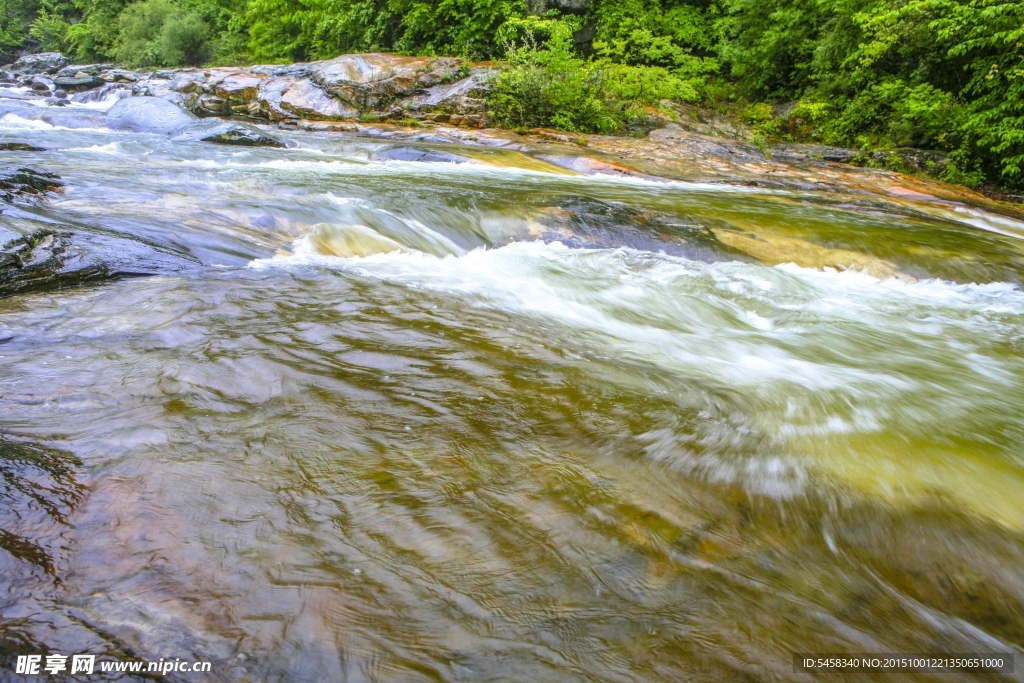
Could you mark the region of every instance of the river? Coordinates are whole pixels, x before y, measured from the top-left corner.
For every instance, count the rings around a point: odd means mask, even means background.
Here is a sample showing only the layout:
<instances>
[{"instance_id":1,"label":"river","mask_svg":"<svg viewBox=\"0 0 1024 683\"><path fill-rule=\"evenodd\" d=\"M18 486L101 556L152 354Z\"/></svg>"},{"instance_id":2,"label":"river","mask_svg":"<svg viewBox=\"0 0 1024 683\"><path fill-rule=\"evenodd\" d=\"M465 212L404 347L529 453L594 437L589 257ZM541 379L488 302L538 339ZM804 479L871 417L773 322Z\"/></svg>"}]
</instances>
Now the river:
<instances>
[{"instance_id":1,"label":"river","mask_svg":"<svg viewBox=\"0 0 1024 683\"><path fill-rule=\"evenodd\" d=\"M45 121L19 100L0 115L0 140L32 143L46 152L3 152L9 163L57 172L66 186L47 200L7 206L0 221L16 233L56 224L86 233L133 236L191 256L197 266L178 273L0 299L0 654L87 652L111 658L212 661L210 675L169 674L167 680L280 681L741 681L884 680L887 674L807 674L793 669L793 653L1017 653L1021 681L1024 616L1024 223L977 207L926 198L571 173L523 150L417 142L440 159L409 160L393 138L277 130L286 148L238 147L95 126L110 100L66 106L64 126ZM959 673L942 680L995 680L991 674Z\"/></svg>"}]
</instances>

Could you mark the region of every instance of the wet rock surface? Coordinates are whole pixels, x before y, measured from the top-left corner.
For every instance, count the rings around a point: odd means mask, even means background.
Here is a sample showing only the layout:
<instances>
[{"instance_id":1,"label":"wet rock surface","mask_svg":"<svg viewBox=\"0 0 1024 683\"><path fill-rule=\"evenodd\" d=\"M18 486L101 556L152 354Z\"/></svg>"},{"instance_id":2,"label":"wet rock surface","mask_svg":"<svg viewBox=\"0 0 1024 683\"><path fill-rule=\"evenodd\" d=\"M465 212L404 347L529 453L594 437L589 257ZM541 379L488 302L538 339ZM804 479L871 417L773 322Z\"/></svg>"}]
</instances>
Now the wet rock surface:
<instances>
[{"instance_id":1,"label":"wet rock surface","mask_svg":"<svg viewBox=\"0 0 1024 683\"><path fill-rule=\"evenodd\" d=\"M378 161L402 161L432 163L452 163L459 164L471 161L469 157L451 153L423 148L404 146L385 150L374 153L371 158Z\"/></svg>"},{"instance_id":2,"label":"wet rock surface","mask_svg":"<svg viewBox=\"0 0 1024 683\"><path fill-rule=\"evenodd\" d=\"M0 298L20 294L61 289L126 277L135 277L166 273L179 273L196 267L197 262L186 255L124 236L105 235L58 229L44 229L7 241L0 252Z\"/></svg>"},{"instance_id":3,"label":"wet rock surface","mask_svg":"<svg viewBox=\"0 0 1024 683\"><path fill-rule=\"evenodd\" d=\"M84 487L77 481L76 474L81 464L78 458L69 453L30 443L16 441L0 434L0 543L0 547L16 559L51 576L55 575L61 550L59 546L59 535L68 525L71 514L85 496Z\"/></svg>"},{"instance_id":4,"label":"wet rock surface","mask_svg":"<svg viewBox=\"0 0 1024 683\"><path fill-rule=\"evenodd\" d=\"M280 139L250 124L236 121L202 121L191 124L184 130L174 137L175 140L197 140L219 144L255 147L282 147L286 146Z\"/></svg>"},{"instance_id":5,"label":"wet rock surface","mask_svg":"<svg viewBox=\"0 0 1024 683\"><path fill-rule=\"evenodd\" d=\"M56 87L71 91L86 90L105 85L106 81L96 76L85 75L87 76L58 77L54 79L53 83Z\"/></svg>"},{"instance_id":6,"label":"wet rock surface","mask_svg":"<svg viewBox=\"0 0 1024 683\"><path fill-rule=\"evenodd\" d=\"M627 248L682 257L707 262L730 261L757 262L748 254L722 243L709 227L696 220L687 220L647 210L642 210L622 204L599 201L585 196L565 196L554 206L545 210L538 221L549 229L541 238L550 241L559 241L572 248Z\"/></svg>"},{"instance_id":7,"label":"wet rock surface","mask_svg":"<svg viewBox=\"0 0 1024 683\"><path fill-rule=\"evenodd\" d=\"M154 97L133 97L120 100L109 109L106 114L107 125L112 129L148 133L169 134L179 131L195 122L198 118L165 99Z\"/></svg>"},{"instance_id":8,"label":"wet rock surface","mask_svg":"<svg viewBox=\"0 0 1024 683\"><path fill-rule=\"evenodd\" d=\"M26 74L56 74L68 64L68 59L59 53L53 52L45 52L41 53L24 55L17 60L10 66L10 70L16 72Z\"/></svg>"},{"instance_id":9,"label":"wet rock surface","mask_svg":"<svg viewBox=\"0 0 1024 683\"><path fill-rule=\"evenodd\" d=\"M23 195L37 195L44 192L57 190L62 187L63 183L58 175L43 171L39 171L29 168L17 168L13 169L0 169L0 198L10 202L14 196ZM24 147L20 146L14 149L30 151L41 151L41 148L29 146L28 150Z\"/></svg>"},{"instance_id":10,"label":"wet rock surface","mask_svg":"<svg viewBox=\"0 0 1024 683\"><path fill-rule=\"evenodd\" d=\"M0 142L0 151L45 151L45 148L44 148L27 143L15 142Z\"/></svg>"}]
</instances>

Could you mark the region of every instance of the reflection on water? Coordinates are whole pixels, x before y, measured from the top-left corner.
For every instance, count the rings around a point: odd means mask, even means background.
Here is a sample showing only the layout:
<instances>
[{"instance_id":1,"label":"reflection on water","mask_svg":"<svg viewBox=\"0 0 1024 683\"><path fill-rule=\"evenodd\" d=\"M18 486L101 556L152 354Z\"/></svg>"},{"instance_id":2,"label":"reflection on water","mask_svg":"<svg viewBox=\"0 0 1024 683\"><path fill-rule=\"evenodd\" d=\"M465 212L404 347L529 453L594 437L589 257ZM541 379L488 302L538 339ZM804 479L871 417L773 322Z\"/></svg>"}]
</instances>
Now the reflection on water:
<instances>
[{"instance_id":1,"label":"reflection on water","mask_svg":"<svg viewBox=\"0 0 1024 683\"><path fill-rule=\"evenodd\" d=\"M21 232L50 219L80 230L118 231L189 251L207 266L187 273L0 300L0 566L0 656L42 650L214 661L214 681L520 681L810 680L792 671L792 652L1018 652L1024 644L1024 326L1024 251L1013 220L950 204L556 174L496 151L456 164L373 160L387 141L297 134L294 149L244 150L136 134L26 126L0 117L3 136L49 148L24 162L62 174L67 192L43 206L3 214L4 226Z\"/></svg>"}]
</instances>

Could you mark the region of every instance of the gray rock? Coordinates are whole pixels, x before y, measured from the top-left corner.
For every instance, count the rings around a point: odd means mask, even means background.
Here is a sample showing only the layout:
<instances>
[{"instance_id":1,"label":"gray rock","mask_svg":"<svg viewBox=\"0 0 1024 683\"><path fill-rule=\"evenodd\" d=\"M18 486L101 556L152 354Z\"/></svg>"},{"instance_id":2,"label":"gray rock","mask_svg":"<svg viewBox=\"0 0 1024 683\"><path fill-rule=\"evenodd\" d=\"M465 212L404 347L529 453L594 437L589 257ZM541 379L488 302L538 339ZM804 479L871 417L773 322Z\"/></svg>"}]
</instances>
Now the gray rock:
<instances>
[{"instance_id":1,"label":"gray rock","mask_svg":"<svg viewBox=\"0 0 1024 683\"><path fill-rule=\"evenodd\" d=\"M850 163L863 154L854 150L824 145L804 144L791 144L787 145L780 145L772 148L772 159L790 162L823 161L842 163Z\"/></svg>"},{"instance_id":2,"label":"gray rock","mask_svg":"<svg viewBox=\"0 0 1024 683\"><path fill-rule=\"evenodd\" d=\"M4 191L0 195L8 202L16 195L34 195L49 191L56 190L63 186L63 183L58 175L29 168L0 169L0 190Z\"/></svg>"},{"instance_id":3,"label":"gray rock","mask_svg":"<svg viewBox=\"0 0 1024 683\"><path fill-rule=\"evenodd\" d=\"M174 137L174 141L201 141L222 144L245 146L286 147L282 141L255 126L247 123L234 121L222 122L205 121L201 123L193 124Z\"/></svg>"},{"instance_id":4,"label":"gray rock","mask_svg":"<svg viewBox=\"0 0 1024 683\"><path fill-rule=\"evenodd\" d=\"M40 53L25 55L20 58L12 65L11 70L23 74L56 74L68 64L68 59L59 53L53 52Z\"/></svg>"},{"instance_id":5,"label":"gray rock","mask_svg":"<svg viewBox=\"0 0 1024 683\"><path fill-rule=\"evenodd\" d=\"M106 81L96 76L87 76L79 76L63 77L59 76L53 80L53 84L58 88L71 91L87 90L105 85Z\"/></svg>"},{"instance_id":6,"label":"gray rock","mask_svg":"<svg viewBox=\"0 0 1024 683\"><path fill-rule=\"evenodd\" d=\"M261 85L257 97L260 115L271 120L279 121L292 118L295 116L281 107L281 102L284 91L295 82L291 77L285 75L269 79Z\"/></svg>"},{"instance_id":7,"label":"gray rock","mask_svg":"<svg viewBox=\"0 0 1024 683\"><path fill-rule=\"evenodd\" d=\"M227 99L211 94L196 94L188 99L186 108L193 113L200 117L210 117L231 116L231 104Z\"/></svg>"},{"instance_id":8,"label":"gray rock","mask_svg":"<svg viewBox=\"0 0 1024 683\"><path fill-rule=\"evenodd\" d=\"M346 106L338 100L329 96L323 89L307 77L296 81L287 86L280 95L279 104L281 109L302 118L331 120L356 118L359 114L358 110Z\"/></svg>"},{"instance_id":9,"label":"gray rock","mask_svg":"<svg viewBox=\"0 0 1024 683\"><path fill-rule=\"evenodd\" d=\"M197 121L197 117L163 98L142 96L121 99L106 112L107 125L114 130L129 130L137 132L167 134L178 132Z\"/></svg>"},{"instance_id":10,"label":"gray rock","mask_svg":"<svg viewBox=\"0 0 1024 683\"><path fill-rule=\"evenodd\" d=\"M389 160L430 163L454 163L458 164L470 162L471 158L455 154L428 149L408 146L404 146L385 150L372 154L371 159L378 161Z\"/></svg>"},{"instance_id":11,"label":"gray rock","mask_svg":"<svg viewBox=\"0 0 1024 683\"><path fill-rule=\"evenodd\" d=\"M214 94L237 103L244 103L255 99L262 83L268 79L261 75L255 75L244 70L234 70L211 82Z\"/></svg>"},{"instance_id":12,"label":"gray rock","mask_svg":"<svg viewBox=\"0 0 1024 683\"><path fill-rule=\"evenodd\" d=\"M476 98L484 97L491 89L490 84L496 74L496 70L483 68L471 71L470 75L453 83L433 86L407 100L408 108L415 110L432 110L439 109L454 113L476 113L461 111L459 105L464 98L480 100Z\"/></svg>"},{"instance_id":13,"label":"gray rock","mask_svg":"<svg viewBox=\"0 0 1024 683\"><path fill-rule=\"evenodd\" d=\"M527 0L527 7L531 13L540 14L552 10L558 10L563 13L580 14L584 14L591 7L591 0Z\"/></svg>"},{"instance_id":14,"label":"gray rock","mask_svg":"<svg viewBox=\"0 0 1024 683\"><path fill-rule=\"evenodd\" d=\"M343 55L334 59L310 64L311 79L331 95L360 110L380 109L401 96L457 78L464 71L461 60L450 58L433 59L377 53Z\"/></svg>"},{"instance_id":15,"label":"gray rock","mask_svg":"<svg viewBox=\"0 0 1024 683\"><path fill-rule=\"evenodd\" d=\"M108 82L117 83L134 83L138 81L142 78L139 74L122 69L109 69L100 72L99 76Z\"/></svg>"},{"instance_id":16,"label":"gray rock","mask_svg":"<svg viewBox=\"0 0 1024 683\"><path fill-rule=\"evenodd\" d=\"M764 161L766 156L753 145L687 131L677 126L668 126L654 130L649 133L650 140L671 146L674 152L684 157L701 158L715 158L737 163L755 163Z\"/></svg>"},{"instance_id":17,"label":"gray rock","mask_svg":"<svg viewBox=\"0 0 1024 683\"><path fill-rule=\"evenodd\" d=\"M118 278L180 272L199 266L199 262L187 254L178 253L130 237L46 229L9 241L0 251L0 298L25 293L68 288Z\"/></svg>"},{"instance_id":18,"label":"gray rock","mask_svg":"<svg viewBox=\"0 0 1024 683\"><path fill-rule=\"evenodd\" d=\"M116 68L114 64L90 64L86 65L69 65L61 68L56 75L59 77L75 77L81 74L89 76L98 76L101 72Z\"/></svg>"}]
</instances>

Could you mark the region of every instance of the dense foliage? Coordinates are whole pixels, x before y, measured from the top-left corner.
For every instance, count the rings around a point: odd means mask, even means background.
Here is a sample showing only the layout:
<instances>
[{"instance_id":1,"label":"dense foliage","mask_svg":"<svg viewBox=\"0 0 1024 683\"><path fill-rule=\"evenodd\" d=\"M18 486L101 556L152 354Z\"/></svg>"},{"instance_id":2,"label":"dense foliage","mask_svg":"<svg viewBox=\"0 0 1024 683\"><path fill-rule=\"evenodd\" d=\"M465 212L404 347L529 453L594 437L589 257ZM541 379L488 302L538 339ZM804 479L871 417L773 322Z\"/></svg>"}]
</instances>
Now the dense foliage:
<instances>
[{"instance_id":1,"label":"dense foliage","mask_svg":"<svg viewBox=\"0 0 1024 683\"><path fill-rule=\"evenodd\" d=\"M992 182L1009 187L1024 187L1024 0L592 0L583 12L560 14L558 0L0 0L0 50L11 56L24 47L64 51L80 61L118 60L136 66L289 61L328 58L345 52L379 50L503 60L507 67L496 81L491 106L495 120L512 127L553 126L567 130L610 131L626 129L658 110L670 111L667 101L697 103L743 111L761 137L801 139L868 149L919 147L949 152L952 163L943 171L948 179L968 184Z\"/></svg>"}]
</instances>

